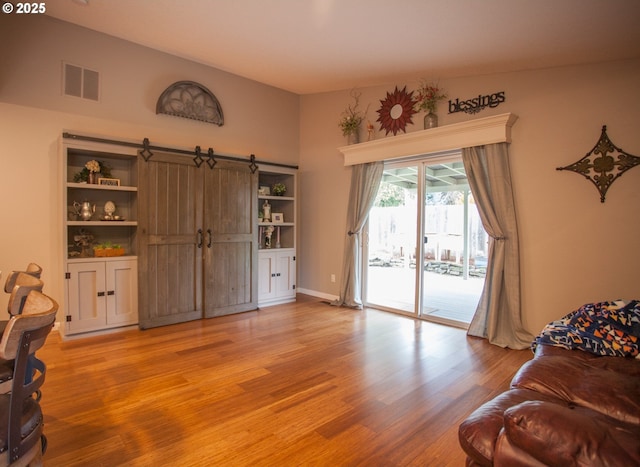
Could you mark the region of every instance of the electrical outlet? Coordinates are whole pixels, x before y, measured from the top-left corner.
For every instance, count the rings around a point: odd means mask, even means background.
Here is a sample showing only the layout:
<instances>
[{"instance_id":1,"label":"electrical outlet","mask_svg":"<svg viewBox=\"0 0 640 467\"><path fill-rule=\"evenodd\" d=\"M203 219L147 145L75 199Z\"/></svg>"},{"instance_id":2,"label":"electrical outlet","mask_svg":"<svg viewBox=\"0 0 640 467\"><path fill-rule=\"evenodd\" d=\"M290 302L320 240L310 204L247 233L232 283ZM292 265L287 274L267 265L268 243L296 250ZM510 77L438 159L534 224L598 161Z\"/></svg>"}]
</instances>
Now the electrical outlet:
<instances>
[{"instance_id":1,"label":"electrical outlet","mask_svg":"<svg viewBox=\"0 0 640 467\"><path fill-rule=\"evenodd\" d=\"M331 282L334 283L336 282L336 278L335 274L331 274Z\"/></svg>"}]
</instances>

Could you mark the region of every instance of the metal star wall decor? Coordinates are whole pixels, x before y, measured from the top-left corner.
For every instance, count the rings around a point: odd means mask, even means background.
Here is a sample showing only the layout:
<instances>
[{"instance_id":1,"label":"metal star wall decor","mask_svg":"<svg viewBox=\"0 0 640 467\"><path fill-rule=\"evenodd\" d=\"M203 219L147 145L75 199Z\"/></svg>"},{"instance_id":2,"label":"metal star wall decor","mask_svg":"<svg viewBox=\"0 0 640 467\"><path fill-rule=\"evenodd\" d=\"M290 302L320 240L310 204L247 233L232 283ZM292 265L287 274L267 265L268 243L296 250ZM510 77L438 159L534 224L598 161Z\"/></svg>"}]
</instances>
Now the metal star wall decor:
<instances>
[{"instance_id":1,"label":"metal star wall decor","mask_svg":"<svg viewBox=\"0 0 640 467\"><path fill-rule=\"evenodd\" d=\"M406 132L405 128L408 123L412 123L412 115L416 113L414 109L413 91L408 93L405 86L402 90L398 90L397 85L393 94L387 92L387 96L384 100L380 100L381 106L378 111L379 115L377 121L380 122L380 129L386 131L386 135L392 132L394 136L400 131Z\"/></svg>"},{"instance_id":2,"label":"metal star wall decor","mask_svg":"<svg viewBox=\"0 0 640 467\"><path fill-rule=\"evenodd\" d=\"M582 175L594 184L600 193L600 201L604 203L606 193L610 186L625 172L635 166L640 164L640 157L629 154L614 145L610 140L606 132L606 125L603 125L601 135L599 140L591 151L582 158L574 163L563 167L559 167L555 170L570 170Z\"/></svg>"}]
</instances>

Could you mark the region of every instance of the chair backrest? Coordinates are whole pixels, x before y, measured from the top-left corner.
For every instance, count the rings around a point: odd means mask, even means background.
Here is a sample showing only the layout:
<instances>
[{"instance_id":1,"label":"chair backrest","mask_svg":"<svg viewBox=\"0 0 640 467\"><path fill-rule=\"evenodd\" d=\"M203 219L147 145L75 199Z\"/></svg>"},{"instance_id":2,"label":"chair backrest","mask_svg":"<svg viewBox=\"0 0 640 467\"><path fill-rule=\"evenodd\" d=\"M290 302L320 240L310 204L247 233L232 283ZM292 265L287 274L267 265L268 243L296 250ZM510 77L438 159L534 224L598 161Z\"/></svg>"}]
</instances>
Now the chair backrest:
<instances>
[{"instance_id":1,"label":"chair backrest","mask_svg":"<svg viewBox=\"0 0 640 467\"><path fill-rule=\"evenodd\" d=\"M41 280L27 273L22 272L18 272L14 281L14 286L10 293L11 293L8 303L8 311L11 316L22 314L23 310L28 294L32 291L42 291L44 284Z\"/></svg>"},{"instance_id":2,"label":"chair backrest","mask_svg":"<svg viewBox=\"0 0 640 467\"><path fill-rule=\"evenodd\" d=\"M38 264L34 263L29 263L25 271L13 271L9 273L5 282L4 289L6 293L11 293L15 285L15 282L20 272L21 273L25 273L31 275L37 279L41 279L42 269Z\"/></svg>"},{"instance_id":3,"label":"chair backrest","mask_svg":"<svg viewBox=\"0 0 640 467\"><path fill-rule=\"evenodd\" d=\"M41 278L42 270L42 269L38 264L34 263L29 263L25 271L26 272L31 275L39 279Z\"/></svg>"},{"instance_id":4,"label":"chair backrest","mask_svg":"<svg viewBox=\"0 0 640 467\"><path fill-rule=\"evenodd\" d=\"M55 321L55 316L59 305L51 298L46 295L34 290L29 293L26 299L23 314L12 316L5 329L0 340L0 358L7 360L11 360L15 359L19 349L20 342L23 333L36 330L48 326L50 331ZM44 339L38 339L30 344L30 353L33 353L44 345Z\"/></svg>"},{"instance_id":5,"label":"chair backrest","mask_svg":"<svg viewBox=\"0 0 640 467\"><path fill-rule=\"evenodd\" d=\"M41 442L42 430L42 414L39 404L32 396L43 384L47 366L43 362L35 358L34 354L44 343L53 326L58 306L54 300L38 291L32 291L27 298L25 309L29 309L29 313L11 317L0 340L0 358L15 360L11 391L9 395L2 397L9 397L7 420L8 426L0 427L3 442L11 465L28 453L32 453L37 444ZM25 378L30 356L36 361L33 378ZM8 408L3 405L3 411Z\"/></svg>"}]
</instances>

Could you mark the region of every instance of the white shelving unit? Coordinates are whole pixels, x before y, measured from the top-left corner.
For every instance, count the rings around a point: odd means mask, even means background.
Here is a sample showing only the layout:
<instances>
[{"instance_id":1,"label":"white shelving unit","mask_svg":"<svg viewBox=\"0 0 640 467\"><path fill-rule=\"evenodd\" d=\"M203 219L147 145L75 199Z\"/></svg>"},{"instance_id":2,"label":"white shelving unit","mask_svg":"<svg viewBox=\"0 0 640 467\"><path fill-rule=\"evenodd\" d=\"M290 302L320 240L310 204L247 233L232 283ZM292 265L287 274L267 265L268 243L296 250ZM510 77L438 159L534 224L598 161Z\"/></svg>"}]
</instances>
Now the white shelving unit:
<instances>
[{"instance_id":1,"label":"white shelving unit","mask_svg":"<svg viewBox=\"0 0 640 467\"><path fill-rule=\"evenodd\" d=\"M64 230L62 247L66 295L62 308L65 314L61 329L63 335L72 335L137 324L138 318L136 235L137 231L137 149L112 144L64 138L61 145L62 198L61 202ZM81 182L75 180L87 162L95 159L110 168L110 178L119 180L119 186ZM125 251L123 256L96 257L92 246L102 245L120 246ZM83 220L78 214L78 206L84 203L96 208L89 220ZM111 219L104 211L107 201L113 203L116 209Z\"/></svg>"},{"instance_id":2,"label":"white shelving unit","mask_svg":"<svg viewBox=\"0 0 640 467\"><path fill-rule=\"evenodd\" d=\"M297 190L296 183L297 174L295 169L264 165L259 168L259 188L268 189L268 194L259 191L258 198L258 208L263 214L265 202L270 206L271 218L267 220L259 219L260 244L258 271L258 300L259 306L266 306L295 301L296 293L296 197ZM286 193L280 197L273 194L273 186L277 183L283 183L286 188ZM270 247L266 239L267 231L272 228ZM282 216L281 221L274 221L274 213Z\"/></svg>"}]
</instances>

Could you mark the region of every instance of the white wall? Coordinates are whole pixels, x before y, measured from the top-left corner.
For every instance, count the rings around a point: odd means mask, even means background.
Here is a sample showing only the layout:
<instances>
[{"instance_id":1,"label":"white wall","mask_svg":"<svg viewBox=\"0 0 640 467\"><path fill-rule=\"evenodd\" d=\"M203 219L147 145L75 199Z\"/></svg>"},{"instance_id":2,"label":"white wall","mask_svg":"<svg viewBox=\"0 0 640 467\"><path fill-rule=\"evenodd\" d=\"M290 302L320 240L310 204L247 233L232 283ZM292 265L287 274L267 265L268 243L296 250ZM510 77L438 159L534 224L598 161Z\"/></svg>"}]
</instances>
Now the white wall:
<instances>
[{"instance_id":1,"label":"white wall","mask_svg":"<svg viewBox=\"0 0 640 467\"><path fill-rule=\"evenodd\" d=\"M595 187L581 176L555 168L574 162L591 150L599 138L602 125L606 124L612 142L627 152L640 156L640 133L636 130L640 117L640 86L640 59L618 62L444 80L439 81L451 98L466 98L505 90L506 102L494 109L487 109L474 116L462 113L448 114L446 101L440 104L438 115L440 126L511 111L519 117L513 128L510 155L520 233L523 310L527 327L535 334L548 322L558 318L586 302L619 298L640 298L640 282L637 271L640 258L638 235L640 228L640 168L633 168L612 185L603 204ZM327 94L303 96L301 102L300 180L304 190L300 201L302 214L299 288L330 296L338 295L345 235L346 206L349 192L350 172L336 148L347 144L337 125L341 112L350 102L349 90ZM369 105L368 118L379 128L377 111L387 92L408 85L408 91L417 88L418 79L414 82L399 82L380 87L361 89L361 108ZM416 115L407 132L422 130L422 113ZM329 282L332 273L339 275L336 284Z\"/></svg>"}]
</instances>

